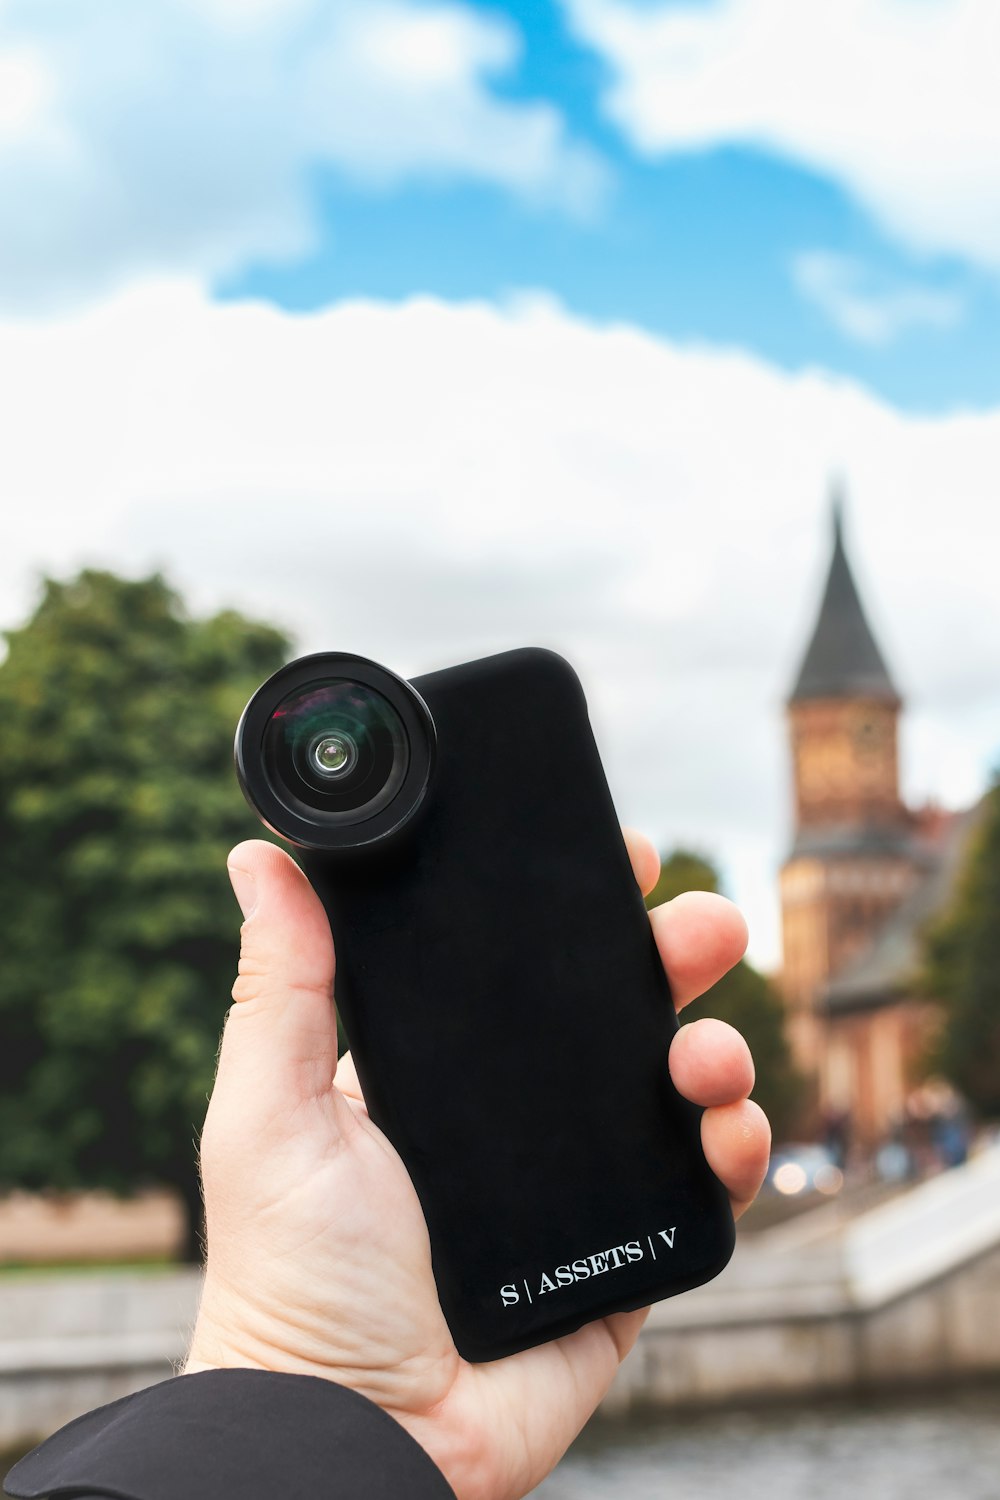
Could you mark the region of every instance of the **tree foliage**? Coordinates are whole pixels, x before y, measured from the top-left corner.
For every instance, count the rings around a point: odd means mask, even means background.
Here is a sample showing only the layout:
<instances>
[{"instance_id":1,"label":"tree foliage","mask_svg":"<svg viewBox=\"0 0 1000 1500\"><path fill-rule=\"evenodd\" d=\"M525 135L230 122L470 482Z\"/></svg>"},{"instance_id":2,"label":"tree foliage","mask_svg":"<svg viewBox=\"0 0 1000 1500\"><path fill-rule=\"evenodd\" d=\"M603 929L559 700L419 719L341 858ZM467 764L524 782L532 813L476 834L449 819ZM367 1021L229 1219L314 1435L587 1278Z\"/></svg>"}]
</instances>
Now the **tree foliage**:
<instances>
[{"instance_id":1,"label":"tree foliage","mask_svg":"<svg viewBox=\"0 0 1000 1500\"><path fill-rule=\"evenodd\" d=\"M711 863L703 854L680 848L662 857L660 872L656 885L646 898L646 906L650 910L673 899L678 895L691 890L719 892L719 876Z\"/></svg>"},{"instance_id":2,"label":"tree foliage","mask_svg":"<svg viewBox=\"0 0 1000 1500\"><path fill-rule=\"evenodd\" d=\"M743 960L700 998L682 1011L682 1023L707 1015L719 1017L744 1034L754 1056L756 1079L753 1096L767 1113L777 1139L784 1137L793 1125L802 1102L804 1083L793 1064L785 1034L783 1002L767 978ZM718 891L719 877L710 862L701 855L679 848L663 859L659 878L646 903L651 909L688 890Z\"/></svg>"},{"instance_id":3,"label":"tree foliage","mask_svg":"<svg viewBox=\"0 0 1000 1500\"><path fill-rule=\"evenodd\" d=\"M8 634L0 685L0 1187L105 1187L122 1193L156 1180L179 1189L195 1229L198 1204L195 1153L234 968L237 916L224 868L230 845L261 830L238 791L231 765L233 727L248 695L287 658L288 641L274 629L228 612L203 620L189 618L162 577L129 581L105 572L85 571L68 582L46 580L39 606L24 626ZM796 1083L783 1039L781 1005L765 979L744 962L689 1011L717 1014L743 1030L756 1053L758 1097L779 1130L794 1105ZM678 850L667 860L650 905L685 889L717 889L717 874L701 857Z\"/></svg>"},{"instance_id":4,"label":"tree foliage","mask_svg":"<svg viewBox=\"0 0 1000 1500\"><path fill-rule=\"evenodd\" d=\"M931 1062L932 1066L950 1080L977 1113L988 1118L1000 1118L1000 782L986 795L953 904L928 935L923 989L942 1004L944 1012Z\"/></svg>"},{"instance_id":5,"label":"tree foliage","mask_svg":"<svg viewBox=\"0 0 1000 1500\"><path fill-rule=\"evenodd\" d=\"M160 576L130 582L106 572L86 571L67 583L48 580L33 618L7 636L8 653L0 668L0 1032L0 1184L30 1187L102 1186L121 1192L153 1179L177 1186L193 1216L197 1202L194 1142L201 1127L234 966L237 918L224 867L230 844L259 831L236 786L230 755L235 722L249 693L286 658L288 644L280 633L228 611L208 620L190 619Z\"/></svg>"}]
</instances>

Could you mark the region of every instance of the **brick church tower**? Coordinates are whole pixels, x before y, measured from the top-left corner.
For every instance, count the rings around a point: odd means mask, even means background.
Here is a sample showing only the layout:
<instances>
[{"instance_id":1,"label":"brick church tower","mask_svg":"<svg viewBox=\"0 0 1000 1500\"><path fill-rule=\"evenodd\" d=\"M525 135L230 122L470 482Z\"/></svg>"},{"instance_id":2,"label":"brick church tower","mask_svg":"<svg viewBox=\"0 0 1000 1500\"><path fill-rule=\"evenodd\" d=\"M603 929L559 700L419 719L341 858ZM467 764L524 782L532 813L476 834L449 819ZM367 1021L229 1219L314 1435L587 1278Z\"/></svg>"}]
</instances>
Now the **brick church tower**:
<instances>
[{"instance_id":1,"label":"brick church tower","mask_svg":"<svg viewBox=\"0 0 1000 1500\"><path fill-rule=\"evenodd\" d=\"M822 1003L827 985L873 944L880 929L920 878L921 862L913 846L914 819L900 798L897 733L902 702L867 620L845 551L840 499L833 506L833 552L817 620L787 705L794 781L794 840L780 877L784 952L783 985L788 1011L789 1036L799 1067L819 1082L819 1104L829 1108L835 1088L825 1074L827 1024Z\"/></svg>"}]
</instances>

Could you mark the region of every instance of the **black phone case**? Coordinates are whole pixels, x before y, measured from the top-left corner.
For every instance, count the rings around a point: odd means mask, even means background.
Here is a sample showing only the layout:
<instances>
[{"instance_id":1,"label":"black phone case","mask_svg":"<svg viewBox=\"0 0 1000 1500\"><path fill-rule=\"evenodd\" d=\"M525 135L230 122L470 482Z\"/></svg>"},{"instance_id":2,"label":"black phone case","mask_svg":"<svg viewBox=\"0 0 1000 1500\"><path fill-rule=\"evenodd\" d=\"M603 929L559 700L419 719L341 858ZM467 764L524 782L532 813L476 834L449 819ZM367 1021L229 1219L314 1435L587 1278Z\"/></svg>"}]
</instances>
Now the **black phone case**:
<instances>
[{"instance_id":1,"label":"black phone case","mask_svg":"<svg viewBox=\"0 0 1000 1500\"><path fill-rule=\"evenodd\" d=\"M578 679L565 661L548 651L527 648L433 673L412 682L432 713L438 736L436 765L421 818L401 845L353 862L305 852L301 862L327 908L337 948L337 1001L371 1117L390 1139L408 1168L426 1216L440 1301L460 1353L471 1361L491 1360L562 1335L610 1312L637 1308L705 1282L723 1269L733 1251L734 1227L727 1195L705 1161L700 1142L700 1111L674 1091L666 1064L676 1016L597 751Z\"/></svg>"}]
</instances>

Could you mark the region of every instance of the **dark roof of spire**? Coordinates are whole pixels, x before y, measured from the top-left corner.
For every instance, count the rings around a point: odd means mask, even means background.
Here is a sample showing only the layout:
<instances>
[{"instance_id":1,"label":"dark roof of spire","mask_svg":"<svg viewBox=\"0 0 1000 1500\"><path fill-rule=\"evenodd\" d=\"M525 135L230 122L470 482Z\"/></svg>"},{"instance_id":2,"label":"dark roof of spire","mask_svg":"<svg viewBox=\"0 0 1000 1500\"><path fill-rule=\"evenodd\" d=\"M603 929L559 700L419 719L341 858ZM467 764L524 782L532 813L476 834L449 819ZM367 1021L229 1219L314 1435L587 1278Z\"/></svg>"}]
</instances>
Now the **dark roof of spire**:
<instances>
[{"instance_id":1,"label":"dark roof of spire","mask_svg":"<svg viewBox=\"0 0 1000 1500\"><path fill-rule=\"evenodd\" d=\"M896 703L900 700L865 615L844 549L842 501L836 493L833 503L834 549L818 619L790 698L790 702L825 698L868 697Z\"/></svg>"}]
</instances>

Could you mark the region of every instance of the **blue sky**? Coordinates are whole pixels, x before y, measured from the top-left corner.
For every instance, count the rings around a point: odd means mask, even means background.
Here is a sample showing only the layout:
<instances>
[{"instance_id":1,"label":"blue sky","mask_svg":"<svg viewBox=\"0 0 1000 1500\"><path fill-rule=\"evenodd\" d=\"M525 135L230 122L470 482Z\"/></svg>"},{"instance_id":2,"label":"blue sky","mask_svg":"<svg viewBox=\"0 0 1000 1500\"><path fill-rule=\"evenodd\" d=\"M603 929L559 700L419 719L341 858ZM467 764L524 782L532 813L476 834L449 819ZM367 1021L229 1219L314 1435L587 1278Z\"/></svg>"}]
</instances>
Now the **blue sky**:
<instances>
[{"instance_id":1,"label":"blue sky","mask_svg":"<svg viewBox=\"0 0 1000 1500\"><path fill-rule=\"evenodd\" d=\"M859 380L902 408L925 412L987 406L1000 399L1000 282L968 259L912 247L893 239L836 178L792 161L783 153L739 143L684 150L652 159L639 151L601 106L611 71L597 49L575 36L559 0L475 7L488 17L503 16L516 31L520 55L492 81L497 97L555 104L575 140L591 148L608 174L599 203L578 215L518 198L499 187L452 179L384 186L359 183L348 173L317 164L309 174L319 221L318 243L308 256L277 265L251 264L215 283L222 297L259 296L300 312L351 296L399 298L420 290L448 298L500 298L519 288L544 289L587 318L629 321L672 338L746 348L790 371L817 365ZM875 333L830 312L840 280L875 308ZM892 305L902 289L927 302L892 328L878 332L878 310ZM828 269L813 295L799 266L811 256ZM844 109L851 109L849 81L844 82Z\"/></svg>"},{"instance_id":2,"label":"blue sky","mask_svg":"<svg viewBox=\"0 0 1000 1500\"><path fill-rule=\"evenodd\" d=\"M0 305L41 308L148 274L194 272L218 299L263 298L288 311L312 311L353 297L503 300L513 292L545 292L585 319L628 322L672 340L746 350L789 373L815 367L856 380L902 410L931 413L988 408L1000 399L1000 105L992 61L1000 50L1000 13L985 0L851 0L818 9L790 0L269 0L91 0L4 0L0 8L0 204L13 203L0 244Z\"/></svg>"}]
</instances>

